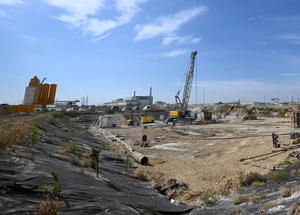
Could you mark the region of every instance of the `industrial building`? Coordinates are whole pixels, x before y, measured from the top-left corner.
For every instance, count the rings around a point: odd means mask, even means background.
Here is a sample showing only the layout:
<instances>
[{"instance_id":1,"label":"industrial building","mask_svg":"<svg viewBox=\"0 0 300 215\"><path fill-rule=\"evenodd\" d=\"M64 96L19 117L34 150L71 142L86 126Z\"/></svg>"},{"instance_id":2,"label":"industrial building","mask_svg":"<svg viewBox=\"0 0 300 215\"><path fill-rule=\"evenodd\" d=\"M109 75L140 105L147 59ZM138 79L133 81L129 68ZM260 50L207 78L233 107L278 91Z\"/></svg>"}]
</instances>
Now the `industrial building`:
<instances>
[{"instance_id":1,"label":"industrial building","mask_svg":"<svg viewBox=\"0 0 300 215\"><path fill-rule=\"evenodd\" d=\"M24 101L22 105L13 105L1 104L0 107L0 115L7 115L19 112L33 113L34 112L34 108L40 108L47 105L52 105L54 104L54 100L55 98L57 85L55 84L43 84L43 81L47 78L44 78L42 82L35 76L30 81L28 86L26 88L24 97Z\"/></svg>"},{"instance_id":2,"label":"industrial building","mask_svg":"<svg viewBox=\"0 0 300 215\"><path fill-rule=\"evenodd\" d=\"M115 99L110 102L104 103L104 106L111 106L128 107L132 107L136 106L143 107L149 105L153 105L152 86L150 89L150 95L148 96L136 96L136 91L134 91L134 95L132 96L123 98Z\"/></svg>"}]
</instances>

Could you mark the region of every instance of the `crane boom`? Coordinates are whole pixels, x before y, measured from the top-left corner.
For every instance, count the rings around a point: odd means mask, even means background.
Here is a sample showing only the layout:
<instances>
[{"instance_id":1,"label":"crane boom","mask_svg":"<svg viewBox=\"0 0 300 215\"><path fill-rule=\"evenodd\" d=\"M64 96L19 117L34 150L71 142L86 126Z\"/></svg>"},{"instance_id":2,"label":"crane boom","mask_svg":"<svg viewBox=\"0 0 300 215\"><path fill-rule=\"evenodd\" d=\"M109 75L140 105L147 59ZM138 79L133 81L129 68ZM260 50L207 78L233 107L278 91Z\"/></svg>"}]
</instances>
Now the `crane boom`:
<instances>
[{"instance_id":1,"label":"crane boom","mask_svg":"<svg viewBox=\"0 0 300 215\"><path fill-rule=\"evenodd\" d=\"M191 53L191 56L190 63L187 75L186 74L186 79L184 91L182 103L182 107L181 110L184 114L186 112L190 97L191 90L193 78L194 72L195 57L197 53L197 51L195 51Z\"/></svg>"},{"instance_id":2,"label":"crane boom","mask_svg":"<svg viewBox=\"0 0 300 215\"><path fill-rule=\"evenodd\" d=\"M180 92L179 90L175 96L176 104L178 108L178 111L182 117L185 117L189 101L190 97L191 90L193 78L194 72L195 57L197 53L197 51L195 51L191 53L190 62L188 71L186 75L186 78L184 90L182 102L181 101L179 98L179 94Z\"/></svg>"}]
</instances>

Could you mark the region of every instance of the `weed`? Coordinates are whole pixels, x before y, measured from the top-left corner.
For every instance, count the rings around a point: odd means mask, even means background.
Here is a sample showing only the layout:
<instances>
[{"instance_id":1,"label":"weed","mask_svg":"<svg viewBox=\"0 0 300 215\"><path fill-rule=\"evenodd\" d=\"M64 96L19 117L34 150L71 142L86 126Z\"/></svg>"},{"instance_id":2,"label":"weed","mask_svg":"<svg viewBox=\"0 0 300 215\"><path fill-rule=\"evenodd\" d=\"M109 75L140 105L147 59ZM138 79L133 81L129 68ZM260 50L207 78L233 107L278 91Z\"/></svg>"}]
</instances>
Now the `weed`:
<instances>
[{"instance_id":1,"label":"weed","mask_svg":"<svg viewBox=\"0 0 300 215\"><path fill-rule=\"evenodd\" d=\"M152 207L141 204L139 204L138 203L137 208L139 208L145 211L146 212L147 212L151 215L163 215L152 208Z\"/></svg>"},{"instance_id":2,"label":"weed","mask_svg":"<svg viewBox=\"0 0 300 215\"><path fill-rule=\"evenodd\" d=\"M239 183L239 185L242 187L246 186L245 177L245 171L240 171L242 170L238 171L237 172Z\"/></svg>"},{"instance_id":3,"label":"weed","mask_svg":"<svg viewBox=\"0 0 300 215\"><path fill-rule=\"evenodd\" d=\"M89 164L92 169L96 168L96 161L94 159L90 158L89 160Z\"/></svg>"},{"instance_id":4,"label":"weed","mask_svg":"<svg viewBox=\"0 0 300 215\"><path fill-rule=\"evenodd\" d=\"M98 163L101 150L102 149L96 149L96 148L92 146L92 150L90 154L91 159L95 161L96 165L96 169L97 177L98 179L99 167L99 163Z\"/></svg>"},{"instance_id":5,"label":"weed","mask_svg":"<svg viewBox=\"0 0 300 215\"><path fill-rule=\"evenodd\" d=\"M14 174L18 177L22 177L25 176L25 173L20 173L18 174Z\"/></svg>"},{"instance_id":6,"label":"weed","mask_svg":"<svg viewBox=\"0 0 300 215\"><path fill-rule=\"evenodd\" d=\"M72 156L69 160L69 161L71 164L76 166L80 166L80 162L78 158L74 156Z\"/></svg>"},{"instance_id":7,"label":"weed","mask_svg":"<svg viewBox=\"0 0 300 215\"><path fill-rule=\"evenodd\" d=\"M50 172L50 173L52 176L56 185L56 192L60 193L61 189L60 191L60 184L57 174L53 171Z\"/></svg>"},{"instance_id":8,"label":"weed","mask_svg":"<svg viewBox=\"0 0 300 215\"><path fill-rule=\"evenodd\" d=\"M216 194L218 193L213 189L215 188L211 187L206 189L202 192L200 192L199 196L200 198L205 204L207 206L211 205L215 203L217 199Z\"/></svg>"},{"instance_id":9,"label":"weed","mask_svg":"<svg viewBox=\"0 0 300 215\"><path fill-rule=\"evenodd\" d=\"M272 208L277 206L277 203L273 202L271 202L269 203L260 209L260 212L264 212Z\"/></svg>"},{"instance_id":10,"label":"weed","mask_svg":"<svg viewBox=\"0 0 300 215\"><path fill-rule=\"evenodd\" d=\"M229 212L230 215L237 214L238 214L244 211L245 210L239 209L235 210L233 210Z\"/></svg>"},{"instance_id":11,"label":"weed","mask_svg":"<svg viewBox=\"0 0 300 215\"><path fill-rule=\"evenodd\" d=\"M72 138L68 137L61 137L61 140L65 142L73 141L72 140Z\"/></svg>"},{"instance_id":12,"label":"weed","mask_svg":"<svg viewBox=\"0 0 300 215\"><path fill-rule=\"evenodd\" d=\"M80 159L83 155L82 151L81 153L77 154L77 157Z\"/></svg>"},{"instance_id":13,"label":"weed","mask_svg":"<svg viewBox=\"0 0 300 215\"><path fill-rule=\"evenodd\" d=\"M38 187L33 191L44 192L53 193L54 191L54 187L46 185L41 186L43 187Z\"/></svg>"},{"instance_id":14,"label":"weed","mask_svg":"<svg viewBox=\"0 0 300 215\"><path fill-rule=\"evenodd\" d=\"M287 179L288 177L286 172L282 171L277 171L279 172L273 172L269 174L268 175L268 176L271 181L275 183L279 183Z\"/></svg>"},{"instance_id":15,"label":"weed","mask_svg":"<svg viewBox=\"0 0 300 215\"><path fill-rule=\"evenodd\" d=\"M62 130L68 132L69 130L70 129L64 128L62 128Z\"/></svg>"},{"instance_id":16,"label":"weed","mask_svg":"<svg viewBox=\"0 0 300 215\"><path fill-rule=\"evenodd\" d=\"M88 193L88 198L92 198L93 197L89 194Z\"/></svg>"},{"instance_id":17,"label":"weed","mask_svg":"<svg viewBox=\"0 0 300 215\"><path fill-rule=\"evenodd\" d=\"M86 134L86 131L82 131L79 133L83 134Z\"/></svg>"},{"instance_id":18,"label":"weed","mask_svg":"<svg viewBox=\"0 0 300 215\"><path fill-rule=\"evenodd\" d=\"M237 196L233 202L234 205L237 205L243 203L251 201L250 200L250 198L248 196L244 195L240 195L238 196Z\"/></svg>"},{"instance_id":19,"label":"weed","mask_svg":"<svg viewBox=\"0 0 300 215\"><path fill-rule=\"evenodd\" d=\"M251 202L254 203L256 203L264 199L268 198L269 197L265 194L258 197L255 197L251 198Z\"/></svg>"},{"instance_id":20,"label":"weed","mask_svg":"<svg viewBox=\"0 0 300 215\"><path fill-rule=\"evenodd\" d=\"M43 135L43 131L36 128L37 127L32 127L31 139L32 145L33 143L33 148L35 148L36 144L40 141ZM33 160L33 157L34 153L32 150L32 155L31 160Z\"/></svg>"},{"instance_id":21,"label":"weed","mask_svg":"<svg viewBox=\"0 0 300 215\"><path fill-rule=\"evenodd\" d=\"M25 157L25 154L17 154L18 157Z\"/></svg>"},{"instance_id":22,"label":"weed","mask_svg":"<svg viewBox=\"0 0 300 215\"><path fill-rule=\"evenodd\" d=\"M72 142L70 145L70 146L68 150L68 151L72 153L75 153L77 149L76 145Z\"/></svg>"},{"instance_id":23,"label":"weed","mask_svg":"<svg viewBox=\"0 0 300 215\"><path fill-rule=\"evenodd\" d=\"M283 165L292 165L292 163L287 159L285 159L283 163Z\"/></svg>"},{"instance_id":24,"label":"weed","mask_svg":"<svg viewBox=\"0 0 300 215\"><path fill-rule=\"evenodd\" d=\"M10 131L2 131L0 134L0 149L1 151L5 151L8 146L13 142L13 133Z\"/></svg>"},{"instance_id":25,"label":"weed","mask_svg":"<svg viewBox=\"0 0 300 215\"><path fill-rule=\"evenodd\" d=\"M84 173L84 168L82 168L80 169L76 170L81 173Z\"/></svg>"},{"instance_id":26,"label":"weed","mask_svg":"<svg viewBox=\"0 0 300 215\"><path fill-rule=\"evenodd\" d=\"M128 154L124 161L123 166L123 167L126 172L128 168L131 167L132 163L130 159L130 157Z\"/></svg>"},{"instance_id":27,"label":"weed","mask_svg":"<svg viewBox=\"0 0 300 215\"><path fill-rule=\"evenodd\" d=\"M54 215L63 214L63 212L61 212L61 208L63 205L63 203L59 203L57 197L49 198L49 196L48 195L47 199L43 200L45 201L41 203L40 206L39 210L35 212L35 215Z\"/></svg>"},{"instance_id":28,"label":"weed","mask_svg":"<svg viewBox=\"0 0 300 215\"><path fill-rule=\"evenodd\" d=\"M21 161L20 165L25 166L29 164L27 163L22 163Z\"/></svg>"},{"instance_id":29,"label":"weed","mask_svg":"<svg viewBox=\"0 0 300 215\"><path fill-rule=\"evenodd\" d=\"M300 214L300 199L297 199L291 206L287 214L288 215Z\"/></svg>"},{"instance_id":30,"label":"weed","mask_svg":"<svg viewBox=\"0 0 300 215\"><path fill-rule=\"evenodd\" d=\"M237 193L240 194L244 194L245 193L245 189L240 187L239 186L236 190Z\"/></svg>"},{"instance_id":31,"label":"weed","mask_svg":"<svg viewBox=\"0 0 300 215\"><path fill-rule=\"evenodd\" d=\"M255 181L251 184L255 187L259 187L264 186L265 183L260 181Z\"/></svg>"},{"instance_id":32,"label":"weed","mask_svg":"<svg viewBox=\"0 0 300 215\"><path fill-rule=\"evenodd\" d=\"M67 157L65 156L59 156L57 157L63 160L66 160Z\"/></svg>"}]
</instances>

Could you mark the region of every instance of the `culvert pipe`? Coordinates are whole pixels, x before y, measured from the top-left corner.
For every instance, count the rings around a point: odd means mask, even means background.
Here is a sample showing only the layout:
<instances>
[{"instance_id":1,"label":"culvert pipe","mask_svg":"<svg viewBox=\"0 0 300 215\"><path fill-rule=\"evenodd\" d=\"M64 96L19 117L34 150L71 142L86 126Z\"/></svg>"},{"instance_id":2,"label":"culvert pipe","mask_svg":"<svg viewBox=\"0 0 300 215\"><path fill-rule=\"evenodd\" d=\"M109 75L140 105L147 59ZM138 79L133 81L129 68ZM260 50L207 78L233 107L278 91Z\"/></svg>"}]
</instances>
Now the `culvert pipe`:
<instances>
[{"instance_id":1,"label":"culvert pipe","mask_svg":"<svg viewBox=\"0 0 300 215\"><path fill-rule=\"evenodd\" d=\"M148 158L142 154L138 152L134 151L133 151L131 155L136 161L143 165L147 164L148 162Z\"/></svg>"}]
</instances>

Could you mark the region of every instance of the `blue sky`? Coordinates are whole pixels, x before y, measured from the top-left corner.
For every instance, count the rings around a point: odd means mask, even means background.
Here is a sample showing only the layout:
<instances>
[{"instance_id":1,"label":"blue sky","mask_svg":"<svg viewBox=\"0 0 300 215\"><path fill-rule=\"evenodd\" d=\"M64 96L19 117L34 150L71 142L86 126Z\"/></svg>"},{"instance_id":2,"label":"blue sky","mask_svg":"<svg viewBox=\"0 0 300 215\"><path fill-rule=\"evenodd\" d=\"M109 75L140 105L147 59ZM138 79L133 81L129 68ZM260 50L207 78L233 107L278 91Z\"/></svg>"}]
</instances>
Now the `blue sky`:
<instances>
[{"instance_id":1,"label":"blue sky","mask_svg":"<svg viewBox=\"0 0 300 215\"><path fill-rule=\"evenodd\" d=\"M251 1L231 0L72 0L0 0L0 103L18 104L23 100L26 87L33 76L37 76L41 80L46 77L45 83L58 83L56 99L61 100L80 99L88 95L90 104L98 105L119 98L131 96L135 90L137 95L149 95L149 88L153 88L154 101L163 101L174 104L174 97L180 87L183 76L186 71L192 51L197 51L195 73L190 103L203 103L203 87L205 94L205 103L228 102L233 100L270 102L270 98L280 98L280 101L291 101L293 97L298 102L300 82L300 0L255 0Z\"/></svg>"}]
</instances>

